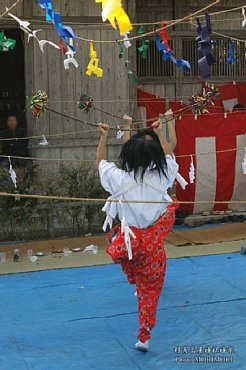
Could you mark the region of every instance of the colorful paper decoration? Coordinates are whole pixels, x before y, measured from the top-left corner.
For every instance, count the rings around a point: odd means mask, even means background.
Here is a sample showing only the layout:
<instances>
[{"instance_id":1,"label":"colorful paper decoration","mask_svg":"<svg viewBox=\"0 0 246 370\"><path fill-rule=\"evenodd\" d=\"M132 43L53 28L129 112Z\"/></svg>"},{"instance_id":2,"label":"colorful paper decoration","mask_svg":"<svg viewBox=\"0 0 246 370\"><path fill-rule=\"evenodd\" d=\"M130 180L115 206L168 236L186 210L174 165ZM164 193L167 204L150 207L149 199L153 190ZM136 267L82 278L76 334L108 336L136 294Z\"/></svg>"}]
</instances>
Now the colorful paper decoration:
<instances>
[{"instance_id":1,"label":"colorful paper decoration","mask_svg":"<svg viewBox=\"0 0 246 370\"><path fill-rule=\"evenodd\" d=\"M87 113L92 109L93 105L93 98L85 93L81 92L80 95L80 97L78 103L78 108Z\"/></svg>"},{"instance_id":2,"label":"colorful paper decoration","mask_svg":"<svg viewBox=\"0 0 246 370\"><path fill-rule=\"evenodd\" d=\"M78 63L77 62L74 58L74 54L76 51L76 49L71 41L76 39L76 36L72 28L68 26L64 26L62 23L61 17L60 13L56 12L53 10L52 1L50 0L38 0L39 4L41 8L46 10L46 21L48 22L52 22L59 37L64 40L68 47L67 54L67 59L64 63L65 70L66 69L68 69L70 64L72 63L76 68L78 67ZM62 46L61 48L62 43L60 43L59 48L60 49L64 50Z\"/></svg>"},{"instance_id":3,"label":"colorful paper decoration","mask_svg":"<svg viewBox=\"0 0 246 370\"><path fill-rule=\"evenodd\" d=\"M207 11L206 14L206 24L202 26L200 22L199 18L197 18L197 32L198 36L196 39L198 42L199 46L198 51L198 55L199 59L198 62L198 66L202 76L202 79L205 80L211 77L212 71L212 66L216 61L215 57L212 51L212 43L211 38L212 32L211 19Z\"/></svg>"},{"instance_id":4,"label":"colorful paper decoration","mask_svg":"<svg viewBox=\"0 0 246 370\"><path fill-rule=\"evenodd\" d=\"M229 48L227 61L228 65L232 65L235 61L236 63L235 52L235 45L233 40L232 39L229 43Z\"/></svg>"},{"instance_id":5,"label":"colorful paper decoration","mask_svg":"<svg viewBox=\"0 0 246 370\"><path fill-rule=\"evenodd\" d=\"M242 23L242 27L245 27L246 25L246 10L245 5L242 9L242 14L244 19L243 19Z\"/></svg>"},{"instance_id":6,"label":"colorful paper decoration","mask_svg":"<svg viewBox=\"0 0 246 370\"><path fill-rule=\"evenodd\" d=\"M130 20L128 16L124 10L122 6L122 1L120 0L96 0L96 3L102 3L102 19L104 23L107 19L111 24L114 29L116 29L117 28L116 23L117 22L120 32L121 36L128 32L130 32L133 28Z\"/></svg>"},{"instance_id":7,"label":"colorful paper decoration","mask_svg":"<svg viewBox=\"0 0 246 370\"><path fill-rule=\"evenodd\" d=\"M162 28L161 32L160 33L161 38L162 42L162 45L163 43L166 47L166 50L169 51L171 50L171 46L169 44L170 39L171 41L171 37L168 36L165 29L165 23L163 22L161 26Z\"/></svg>"},{"instance_id":8,"label":"colorful paper decoration","mask_svg":"<svg viewBox=\"0 0 246 370\"><path fill-rule=\"evenodd\" d=\"M40 90L35 90L35 91L31 100L30 107L30 108L32 111L32 113L35 118L39 118L41 114L42 113L46 111L46 107L48 102L48 97L46 93Z\"/></svg>"},{"instance_id":9,"label":"colorful paper decoration","mask_svg":"<svg viewBox=\"0 0 246 370\"><path fill-rule=\"evenodd\" d=\"M5 32L0 32L0 51L6 51L13 50L16 44L16 40L9 38L6 37L4 33Z\"/></svg>"},{"instance_id":10,"label":"colorful paper decoration","mask_svg":"<svg viewBox=\"0 0 246 370\"><path fill-rule=\"evenodd\" d=\"M46 10L46 21L49 22L53 21L54 17L54 13L53 9L52 2L48 0L38 0L39 5L41 8Z\"/></svg>"},{"instance_id":11,"label":"colorful paper decoration","mask_svg":"<svg viewBox=\"0 0 246 370\"><path fill-rule=\"evenodd\" d=\"M158 35L156 35L156 44L159 51L163 52L163 60L166 61L170 59L178 68L182 68L186 67L190 69L191 67L190 63L188 61L181 59L176 59L174 55L173 56L173 51L171 50L169 44L167 47L167 44L162 42L160 36Z\"/></svg>"},{"instance_id":12,"label":"colorful paper decoration","mask_svg":"<svg viewBox=\"0 0 246 370\"><path fill-rule=\"evenodd\" d=\"M190 98L192 109L192 110L195 115L200 114L208 113L208 111L204 108L209 105L214 105L215 102L219 99L220 95L219 90L212 85L207 84L203 89L201 95L197 94L198 95L193 95L191 99Z\"/></svg>"},{"instance_id":13,"label":"colorful paper decoration","mask_svg":"<svg viewBox=\"0 0 246 370\"><path fill-rule=\"evenodd\" d=\"M194 164L193 157L191 154L190 158L191 157L190 169L189 174L190 183L193 184L195 180L195 169Z\"/></svg>"},{"instance_id":14,"label":"colorful paper decoration","mask_svg":"<svg viewBox=\"0 0 246 370\"><path fill-rule=\"evenodd\" d=\"M14 15L10 13L8 13L8 15L18 22L21 30L27 34L28 38L28 43L30 40L30 38L32 38L36 39L39 45L40 50L43 52L44 52L44 45L48 44L57 49L59 49L59 46L50 41L46 40L39 40L38 36L37 38L37 33L43 30L40 29L32 31L29 27L30 25L31 24L27 21L23 21Z\"/></svg>"},{"instance_id":15,"label":"colorful paper decoration","mask_svg":"<svg viewBox=\"0 0 246 370\"><path fill-rule=\"evenodd\" d=\"M138 46L138 50L141 54L142 59L147 59L148 48L149 46L149 41L147 40L143 37L141 37L141 44L139 48ZM141 26L138 31L138 35L143 35L144 33L144 28L145 27Z\"/></svg>"},{"instance_id":16,"label":"colorful paper decoration","mask_svg":"<svg viewBox=\"0 0 246 370\"><path fill-rule=\"evenodd\" d=\"M99 59L97 57L97 53L94 49L92 41L90 44L90 61L88 65L86 74L89 76L90 76L93 74L97 76L98 77L102 77L103 75L103 71L102 69L98 67L99 63Z\"/></svg>"}]
</instances>

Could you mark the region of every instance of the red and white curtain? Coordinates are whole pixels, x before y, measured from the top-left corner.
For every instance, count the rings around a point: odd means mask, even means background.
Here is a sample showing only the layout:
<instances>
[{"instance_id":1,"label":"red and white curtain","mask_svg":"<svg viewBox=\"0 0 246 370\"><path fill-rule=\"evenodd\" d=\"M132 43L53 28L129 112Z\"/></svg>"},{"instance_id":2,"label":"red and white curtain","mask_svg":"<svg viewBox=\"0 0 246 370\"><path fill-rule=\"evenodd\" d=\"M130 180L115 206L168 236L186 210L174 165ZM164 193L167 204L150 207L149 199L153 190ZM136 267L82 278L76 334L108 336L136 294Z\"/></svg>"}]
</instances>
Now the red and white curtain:
<instances>
[{"instance_id":1,"label":"red and white curtain","mask_svg":"<svg viewBox=\"0 0 246 370\"><path fill-rule=\"evenodd\" d=\"M246 211L246 205L234 204L215 204L215 202L234 200L238 201L242 200L246 200L246 175L243 174L242 168L242 164L245 154L244 147L246 147L246 113L242 112L224 114L224 110L223 101L236 98L240 104L246 105L246 84L231 84L220 87L221 100L216 103L219 108L208 114L200 115L196 119L192 113L185 114L181 119L176 121L176 129L178 141L178 145L175 152L180 168L181 175L189 182L189 173L191 160L190 155L195 154L193 157L195 167L196 177L195 182L187 186L184 191L178 184L177 189L178 200L183 201L194 201L198 203L181 205L180 209L188 212L191 214L198 214L204 211L225 211L229 209L236 211ZM164 97L160 99L155 96L140 90L138 93L138 105L145 110L147 119L152 119L164 113L166 109ZM170 102L170 107L175 111L185 106L178 102ZM199 204L200 201L212 201L208 204ZM237 151L225 151L225 150L237 148ZM202 153L210 153L203 155L198 155ZM183 155L187 155L187 157L178 157Z\"/></svg>"}]
</instances>

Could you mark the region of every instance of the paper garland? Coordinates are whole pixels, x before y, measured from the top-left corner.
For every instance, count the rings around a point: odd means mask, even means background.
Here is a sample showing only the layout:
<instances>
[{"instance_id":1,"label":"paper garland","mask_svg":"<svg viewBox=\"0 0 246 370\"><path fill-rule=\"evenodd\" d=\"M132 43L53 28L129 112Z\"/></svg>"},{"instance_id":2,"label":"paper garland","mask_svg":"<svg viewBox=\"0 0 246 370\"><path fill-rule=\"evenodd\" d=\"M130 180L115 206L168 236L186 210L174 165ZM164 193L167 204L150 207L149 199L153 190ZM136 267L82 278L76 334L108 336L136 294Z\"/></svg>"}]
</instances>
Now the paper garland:
<instances>
[{"instance_id":1,"label":"paper garland","mask_svg":"<svg viewBox=\"0 0 246 370\"><path fill-rule=\"evenodd\" d=\"M92 41L90 44L90 61L87 67L86 75L91 76L92 74L96 75L96 76L101 78L103 75L103 71L102 69L98 67L99 63L99 59L97 57L97 53L94 49Z\"/></svg>"},{"instance_id":2,"label":"paper garland","mask_svg":"<svg viewBox=\"0 0 246 370\"><path fill-rule=\"evenodd\" d=\"M31 100L30 107L31 110L33 115L35 118L39 118L41 114L42 113L46 111L46 107L48 102L48 97L46 93L40 90L35 90L35 91Z\"/></svg>"},{"instance_id":3,"label":"paper garland","mask_svg":"<svg viewBox=\"0 0 246 370\"><path fill-rule=\"evenodd\" d=\"M128 16L122 6L122 1L120 0L96 0L96 3L102 3L102 19L104 23L107 19L111 24L114 29L116 29L117 28L116 23L117 22L121 36L128 32L130 32L133 28L130 20Z\"/></svg>"},{"instance_id":4,"label":"paper garland","mask_svg":"<svg viewBox=\"0 0 246 370\"><path fill-rule=\"evenodd\" d=\"M4 33L5 32L0 32L0 51L6 51L13 50L16 44L16 40L9 38L6 37Z\"/></svg>"},{"instance_id":5,"label":"paper garland","mask_svg":"<svg viewBox=\"0 0 246 370\"><path fill-rule=\"evenodd\" d=\"M211 38L212 32L212 28L210 15L206 11L206 24L202 26L198 17L197 22L197 33L198 35L196 39L198 42L199 46L198 51L198 55L199 59L198 62L198 66L202 76L202 79L205 80L211 77L212 71L212 65L216 62L215 57L212 51L212 42L210 36Z\"/></svg>"}]
</instances>

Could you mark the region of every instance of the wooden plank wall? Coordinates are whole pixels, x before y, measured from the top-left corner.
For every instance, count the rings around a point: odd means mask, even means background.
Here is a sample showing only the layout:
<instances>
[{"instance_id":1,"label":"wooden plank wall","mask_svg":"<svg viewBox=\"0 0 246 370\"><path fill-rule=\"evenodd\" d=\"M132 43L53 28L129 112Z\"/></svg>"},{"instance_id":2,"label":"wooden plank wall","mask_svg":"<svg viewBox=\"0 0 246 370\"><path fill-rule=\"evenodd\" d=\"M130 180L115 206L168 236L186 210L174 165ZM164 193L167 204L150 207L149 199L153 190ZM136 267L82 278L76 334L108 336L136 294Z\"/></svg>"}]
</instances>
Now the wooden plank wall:
<instances>
[{"instance_id":1,"label":"wooden plank wall","mask_svg":"<svg viewBox=\"0 0 246 370\"><path fill-rule=\"evenodd\" d=\"M69 70L65 70L63 64L64 57L60 51L47 45L43 54L39 49L38 43L32 39L28 43L25 37L26 95L30 97L35 88L45 90L49 97L49 107L79 119L95 123L108 122L115 125L122 123L117 117L113 117L95 110L87 114L78 110L77 103L80 92L86 92L94 98L96 107L116 116L122 117L126 113L130 113L129 103L130 85L124 61L119 59L119 48L117 43L105 44L94 43L94 47L97 52L104 74L102 79L94 76L90 77L86 75L86 70L89 60L89 43L78 40L76 58L79 63L78 69L71 66ZM33 155L43 157L52 156L56 158L70 158L95 159L95 146L98 140L98 133L96 129L84 124L79 123L47 111L40 119L34 119L29 111L27 111L28 130L30 135L55 134L77 132L85 129L89 132L49 140L49 146L44 150L40 148L38 140L31 143ZM89 4L80 0L58 1L53 1L54 9L62 13L62 20L72 26L77 35L88 39L103 40L115 40L120 36L109 24L101 24L101 10L100 5L91 0ZM59 44L59 39L52 25L48 25L44 22L45 13L38 7L37 2L24 0L25 12L28 5L29 18L33 29L42 29L39 33L40 39L46 39ZM110 158L117 158L119 150L119 143L115 137L116 133L112 131L110 142L108 149ZM82 24L90 22L95 24Z\"/></svg>"}]
</instances>

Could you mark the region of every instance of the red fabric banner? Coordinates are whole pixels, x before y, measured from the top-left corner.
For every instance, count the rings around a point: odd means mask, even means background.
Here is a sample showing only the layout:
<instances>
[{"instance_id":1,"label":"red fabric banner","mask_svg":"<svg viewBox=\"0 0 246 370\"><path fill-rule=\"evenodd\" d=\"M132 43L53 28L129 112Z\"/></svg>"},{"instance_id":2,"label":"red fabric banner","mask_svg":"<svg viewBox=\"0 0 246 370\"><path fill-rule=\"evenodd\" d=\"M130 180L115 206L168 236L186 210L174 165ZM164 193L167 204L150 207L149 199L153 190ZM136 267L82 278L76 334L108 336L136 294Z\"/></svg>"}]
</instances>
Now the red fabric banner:
<instances>
[{"instance_id":1,"label":"red fabric banner","mask_svg":"<svg viewBox=\"0 0 246 370\"><path fill-rule=\"evenodd\" d=\"M224 211L228 210L228 204L214 204L214 201L228 201L235 198L235 194L243 197L237 200L243 199L246 200L246 177L242 171L242 163L244 155L244 150L231 151L220 153L215 153L217 152L246 146L246 113L242 112L229 113L226 118L223 113L218 114L218 110L213 108L216 114L211 113L198 116L196 121L192 113L183 115L181 119L176 121L176 129L178 141L178 145L175 152L176 156L185 155L190 156L182 158L177 158L180 168L180 173L189 183L189 172L191 160L190 155L200 153L209 152L209 155L197 156L193 156L196 173L196 179L194 184L189 184L185 191L177 184L177 196L180 201L211 201L211 204L205 205L181 205L180 209L191 213L199 213L205 210ZM164 113L165 109L165 100L139 90L139 106L146 108L146 113L147 119L159 116L159 113ZM246 104L246 93L244 98L242 93L246 87L246 83L226 85L220 88L222 107L224 98L226 100L237 98L240 104ZM170 106L174 112L184 107L180 102L170 102ZM230 209L237 208L232 205Z\"/></svg>"}]
</instances>

